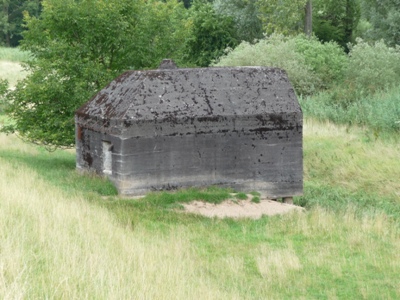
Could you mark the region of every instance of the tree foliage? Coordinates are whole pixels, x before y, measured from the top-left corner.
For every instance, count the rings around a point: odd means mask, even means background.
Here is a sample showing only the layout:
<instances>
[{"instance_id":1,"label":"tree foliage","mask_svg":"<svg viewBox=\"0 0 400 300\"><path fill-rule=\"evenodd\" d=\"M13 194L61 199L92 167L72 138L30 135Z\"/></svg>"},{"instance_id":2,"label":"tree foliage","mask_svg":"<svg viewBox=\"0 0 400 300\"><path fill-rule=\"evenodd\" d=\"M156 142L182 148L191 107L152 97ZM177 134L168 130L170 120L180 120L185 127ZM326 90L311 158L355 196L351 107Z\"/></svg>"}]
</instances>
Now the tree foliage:
<instances>
[{"instance_id":1,"label":"tree foliage","mask_svg":"<svg viewBox=\"0 0 400 300\"><path fill-rule=\"evenodd\" d=\"M0 114L2 114L4 109L4 107L5 97L8 92L8 81L3 79L0 79Z\"/></svg>"},{"instance_id":2,"label":"tree foliage","mask_svg":"<svg viewBox=\"0 0 400 300\"><path fill-rule=\"evenodd\" d=\"M360 18L361 10L360 2L357 0L313 0L313 30L315 35L321 40L325 42L328 41L335 41L344 48L346 48L348 43L353 40L353 34L358 24Z\"/></svg>"},{"instance_id":3,"label":"tree foliage","mask_svg":"<svg viewBox=\"0 0 400 300\"><path fill-rule=\"evenodd\" d=\"M258 0L257 4L259 12L259 16L263 23L263 27L267 34L275 33L290 34L298 33L303 31L304 27L305 5L306 7L307 0Z\"/></svg>"},{"instance_id":4,"label":"tree foliage","mask_svg":"<svg viewBox=\"0 0 400 300\"><path fill-rule=\"evenodd\" d=\"M238 40L243 41L247 41L252 42L257 39L261 39L263 36L263 30L262 23L259 17L258 9L256 4L258 0L215 0L213 3L215 9L217 13L225 15L230 16L234 19L235 27Z\"/></svg>"},{"instance_id":5,"label":"tree foliage","mask_svg":"<svg viewBox=\"0 0 400 300\"><path fill-rule=\"evenodd\" d=\"M362 4L362 8L363 16L372 26L370 26L365 34L365 37L374 41L378 40L383 39L391 46L400 45L400 0L363 0Z\"/></svg>"},{"instance_id":6,"label":"tree foliage","mask_svg":"<svg viewBox=\"0 0 400 300\"><path fill-rule=\"evenodd\" d=\"M7 46L18 46L19 42L22 38L23 24L23 13L27 11L30 15L37 16L40 14L41 5L40 4L41 0L0 0L0 44Z\"/></svg>"},{"instance_id":7,"label":"tree foliage","mask_svg":"<svg viewBox=\"0 0 400 300\"><path fill-rule=\"evenodd\" d=\"M236 34L234 21L232 17L220 14L216 12L212 4L205 1L195 1L190 9L190 21L192 24L192 29L186 44L186 48L185 59L192 64L203 67L209 66L211 62L223 54L225 49L228 47L235 47L238 43Z\"/></svg>"},{"instance_id":8,"label":"tree foliage","mask_svg":"<svg viewBox=\"0 0 400 300\"><path fill-rule=\"evenodd\" d=\"M30 51L34 57L26 66L30 72L29 76L18 84L15 91L8 93L6 111L13 120L12 124L1 129L6 132L16 132L27 140L50 147L69 146L74 145L74 114L75 110L120 73L129 68L145 68L157 66L162 58L168 57L173 58L181 56L177 50L186 38L184 34L188 31L180 16L186 12L183 5L174 0L167 1L95 0L44 0L41 18L26 15L27 30L24 34L24 39L21 44L22 49Z\"/></svg>"}]
</instances>

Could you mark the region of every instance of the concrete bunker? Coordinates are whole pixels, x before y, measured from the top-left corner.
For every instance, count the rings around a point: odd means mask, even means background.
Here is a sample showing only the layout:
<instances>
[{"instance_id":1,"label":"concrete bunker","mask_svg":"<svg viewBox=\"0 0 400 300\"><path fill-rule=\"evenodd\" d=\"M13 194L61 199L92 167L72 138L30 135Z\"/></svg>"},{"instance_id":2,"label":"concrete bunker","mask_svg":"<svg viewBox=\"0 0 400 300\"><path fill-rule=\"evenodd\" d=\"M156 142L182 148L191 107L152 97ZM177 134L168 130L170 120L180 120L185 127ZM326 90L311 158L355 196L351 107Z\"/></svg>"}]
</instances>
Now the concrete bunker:
<instances>
[{"instance_id":1,"label":"concrete bunker","mask_svg":"<svg viewBox=\"0 0 400 300\"><path fill-rule=\"evenodd\" d=\"M269 198L291 197L303 193L302 126L302 112L293 89L284 71L275 68L257 67L233 67L181 69L168 67L155 70L126 72L114 80L77 111L75 116L76 132L77 169L92 171L109 177L122 195L137 195L156 190L168 190L183 187L217 185L230 187L243 192L257 191Z\"/></svg>"}]
</instances>

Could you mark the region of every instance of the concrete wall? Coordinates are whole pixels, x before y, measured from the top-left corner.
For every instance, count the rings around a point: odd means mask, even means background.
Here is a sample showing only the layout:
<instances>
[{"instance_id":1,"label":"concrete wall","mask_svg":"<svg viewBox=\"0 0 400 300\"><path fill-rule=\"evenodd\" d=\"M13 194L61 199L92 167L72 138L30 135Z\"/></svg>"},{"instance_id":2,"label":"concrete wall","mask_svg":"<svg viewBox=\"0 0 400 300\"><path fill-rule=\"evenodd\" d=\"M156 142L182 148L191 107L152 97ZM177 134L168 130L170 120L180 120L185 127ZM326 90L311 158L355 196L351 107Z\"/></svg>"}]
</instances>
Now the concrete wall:
<instances>
[{"instance_id":1,"label":"concrete wall","mask_svg":"<svg viewBox=\"0 0 400 300\"><path fill-rule=\"evenodd\" d=\"M90 101L79 109L76 116L77 132L77 168L109 176L121 194L136 195L155 190L175 189L182 187L215 185L228 186L244 192L257 191L270 198L289 197L303 194L302 113L293 90L284 72L275 68L240 68L179 69L175 70L132 71L125 73L111 83Z\"/></svg>"}]
</instances>

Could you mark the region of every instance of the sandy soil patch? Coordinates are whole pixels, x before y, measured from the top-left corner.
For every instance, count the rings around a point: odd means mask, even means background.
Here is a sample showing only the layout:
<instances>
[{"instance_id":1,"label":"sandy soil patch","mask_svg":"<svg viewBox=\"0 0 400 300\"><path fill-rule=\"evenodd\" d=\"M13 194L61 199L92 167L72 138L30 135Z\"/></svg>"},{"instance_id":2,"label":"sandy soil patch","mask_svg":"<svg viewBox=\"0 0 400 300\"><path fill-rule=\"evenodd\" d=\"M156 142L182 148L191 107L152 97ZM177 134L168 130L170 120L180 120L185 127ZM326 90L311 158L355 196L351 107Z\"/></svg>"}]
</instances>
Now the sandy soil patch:
<instances>
[{"instance_id":1,"label":"sandy soil patch","mask_svg":"<svg viewBox=\"0 0 400 300\"><path fill-rule=\"evenodd\" d=\"M304 208L295 205L283 203L271 200L264 199L257 203L255 203L250 200L229 200L225 201L220 204L214 204L201 201L196 201L186 204L182 204L185 208L184 212L198 214L209 217L227 218L225 217L234 218L249 218L256 219L260 218L264 215L270 216L297 211L304 211Z\"/></svg>"}]
</instances>

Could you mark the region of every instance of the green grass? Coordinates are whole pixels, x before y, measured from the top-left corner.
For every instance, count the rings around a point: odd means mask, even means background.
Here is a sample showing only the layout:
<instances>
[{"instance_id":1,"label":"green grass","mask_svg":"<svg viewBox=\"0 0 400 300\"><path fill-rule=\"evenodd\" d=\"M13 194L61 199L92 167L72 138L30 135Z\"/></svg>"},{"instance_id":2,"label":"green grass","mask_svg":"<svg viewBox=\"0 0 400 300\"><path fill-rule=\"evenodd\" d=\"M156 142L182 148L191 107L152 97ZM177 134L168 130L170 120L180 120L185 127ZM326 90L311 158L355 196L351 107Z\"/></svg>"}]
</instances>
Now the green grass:
<instances>
[{"instance_id":1,"label":"green grass","mask_svg":"<svg viewBox=\"0 0 400 300\"><path fill-rule=\"evenodd\" d=\"M81 193L93 193L100 196L113 196L117 195L116 188L107 180L98 176L88 174L85 176L78 174L75 170L75 157L70 153L62 151L58 151L57 153L50 153L40 147L36 153L32 155L25 153L20 153L14 150L10 151L1 151L0 156L1 158L6 160L12 165L16 167L21 164L26 166L31 169L35 170L45 180L51 184L60 188L68 193L74 193L78 191Z\"/></svg>"},{"instance_id":2,"label":"green grass","mask_svg":"<svg viewBox=\"0 0 400 300\"><path fill-rule=\"evenodd\" d=\"M260 203L260 201L261 201L259 196L255 196L250 200L254 203Z\"/></svg>"},{"instance_id":3,"label":"green grass","mask_svg":"<svg viewBox=\"0 0 400 300\"><path fill-rule=\"evenodd\" d=\"M304 149L305 179L304 196L295 198L295 203L306 206L307 212L251 220L213 219L182 213L179 209L179 203L200 199L217 203L231 196L232 191L213 187L206 189L188 189L171 193L151 193L140 199L118 198L114 187L108 181L96 176L81 175L75 172L74 151L58 151L49 153L40 148L25 144L12 136L0 136L0 163L2 167L0 195L0 210L5 214L0 220L0 237L6 245L0 257L0 264L8 268L7 276L0 277L9 289L0 289L0 295L5 295L5 290L13 292L6 295L38 298L82 298L89 294L101 299L130 297L142 298L149 295L153 298L182 299L197 297L202 289L208 291L204 298L221 299L303 298L308 299L330 298L349 299L395 299L400 297L400 227L399 179L400 175L400 144L388 140L373 142L365 139L362 131L307 120L305 124ZM12 228L18 231L19 241L6 233ZM48 219L35 222L32 218L37 213L39 219L48 215ZM46 238L58 242L47 246L42 241ZM18 186L17 193L12 188L14 182ZM157 281L157 289L151 288Z\"/></svg>"},{"instance_id":4,"label":"green grass","mask_svg":"<svg viewBox=\"0 0 400 300\"><path fill-rule=\"evenodd\" d=\"M334 98L344 99L337 95L337 91L323 92L315 96L301 99L301 105L305 115L322 121L327 120L340 124L363 126L366 128L366 133L370 139L385 138L400 134L400 86L387 91L378 93L374 95L358 95L359 99L350 99L353 101L342 103Z\"/></svg>"},{"instance_id":5,"label":"green grass","mask_svg":"<svg viewBox=\"0 0 400 300\"><path fill-rule=\"evenodd\" d=\"M240 200L244 200L248 199L248 197L246 193L240 192L238 194L237 192L234 196L235 198Z\"/></svg>"},{"instance_id":6,"label":"green grass","mask_svg":"<svg viewBox=\"0 0 400 300\"><path fill-rule=\"evenodd\" d=\"M24 62L30 59L30 57L29 52L23 51L18 48L17 48L0 47L0 59L1 61L18 62Z\"/></svg>"}]
</instances>

